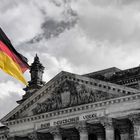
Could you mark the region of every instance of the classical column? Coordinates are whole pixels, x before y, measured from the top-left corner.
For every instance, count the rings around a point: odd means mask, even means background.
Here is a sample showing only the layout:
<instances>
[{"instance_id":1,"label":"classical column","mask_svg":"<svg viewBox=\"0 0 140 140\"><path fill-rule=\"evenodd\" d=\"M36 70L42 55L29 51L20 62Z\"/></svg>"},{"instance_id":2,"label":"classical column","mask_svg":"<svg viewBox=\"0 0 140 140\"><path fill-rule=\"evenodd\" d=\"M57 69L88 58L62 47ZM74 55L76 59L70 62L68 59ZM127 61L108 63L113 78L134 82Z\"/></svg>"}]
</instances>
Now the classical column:
<instances>
[{"instance_id":1,"label":"classical column","mask_svg":"<svg viewBox=\"0 0 140 140\"><path fill-rule=\"evenodd\" d=\"M104 140L104 134L102 133L97 133L97 140Z\"/></svg>"},{"instance_id":2,"label":"classical column","mask_svg":"<svg viewBox=\"0 0 140 140\"><path fill-rule=\"evenodd\" d=\"M120 136L121 140L130 140L129 128L127 127L123 127L125 128L119 128Z\"/></svg>"},{"instance_id":3,"label":"classical column","mask_svg":"<svg viewBox=\"0 0 140 140\"><path fill-rule=\"evenodd\" d=\"M54 139L55 140L62 140L62 136L60 132L60 128L56 127L52 127L54 128L51 128L50 133L53 135Z\"/></svg>"},{"instance_id":4,"label":"classical column","mask_svg":"<svg viewBox=\"0 0 140 140\"><path fill-rule=\"evenodd\" d=\"M16 138L14 137L7 137L7 140L16 140Z\"/></svg>"},{"instance_id":5,"label":"classical column","mask_svg":"<svg viewBox=\"0 0 140 140\"><path fill-rule=\"evenodd\" d=\"M80 137L80 140L88 140L88 134L87 125L85 121L81 121L83 122L79 122L78 126L76 128L78 129Z\"/></svg>"},{"instance_id":6,"label":"classical column","mask_svg":"<svg viewBox=\"0 0 140 140\"><path fill-rule=\"evenodd\" d=\"M4 132L4 136L5 136L7 140L14 140L14 137L10 137L9 132L9 130L7 130Z\"/></svg>"},{"instance_id":7,"label":"classical column","mask_svg":"<svg viewBox=\"0 0 140 140\"><path fill-rule=\"evenodd\" d=\"M6 140L18 140L23 139L23 137L23 136L10 136L6 138L8 139ZM31 140L35 140L29 137L29 135L26 136L24 136L24 138L27 139L29 138Z\"/></svg>"},{"instance_id":8,"label":"classical column","mask_svg":"<svg viewBox=\"0 0 140 140\"><path fill-rule=\"evenodd\" d=\"M114 129L113 122L112 118L109 118L105 117L101 119L101 122L105 129L105 134L106 140L115 140L114 133Z\"/></svg>"},{"instance_id":9,"label":"classical column","mask_svg":"<svg viewBox=\"0 0 140 140\"><path fill-rule=\"evenodd\" d=\"M129 117L129 118L131 121L133 125L134 131L134 140L140 140L140 114L131 114Z\"/></svg>"}]
</instances>

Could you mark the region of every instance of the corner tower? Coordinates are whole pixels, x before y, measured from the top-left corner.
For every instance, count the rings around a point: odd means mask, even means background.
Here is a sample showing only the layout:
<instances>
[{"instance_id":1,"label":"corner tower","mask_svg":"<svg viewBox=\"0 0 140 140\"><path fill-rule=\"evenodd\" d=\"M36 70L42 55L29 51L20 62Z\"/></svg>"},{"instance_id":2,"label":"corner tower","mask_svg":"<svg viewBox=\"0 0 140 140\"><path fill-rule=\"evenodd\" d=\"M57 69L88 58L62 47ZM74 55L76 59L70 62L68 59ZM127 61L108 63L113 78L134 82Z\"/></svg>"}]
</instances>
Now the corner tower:
<instances>
[{"instance_id":1,"label":"corner tower","mask_svg":"<svg viewBox=\"0 0 140 140\"><path fill-rule=\"evenodd\" d=\"M20 104L28 98L33 94L45 84L46 83L42 80L44 71L44 67L40 62L39 58L36 53L36 57L35 55L34 60L30 67L30 71L31 79L28 83L28 86L25 88L24 89L25 93L26 91L25 95L23 95L22 99L16 102Z\"/></svg>"},{"instance_id":2,"label":"corner tower","mask_svg":"<svg viewBox=\"0 0 140 140\"><path fill-rule=\"evenodd\" d=\"M44 71L44 67L40 62L39 57L37 55L37 53L34 59L34 61L31 65L30 69L31 77L31 81L29 81L29 85L28 89L29 87L33 89L37 89L43 86L44 85L44 81L43 83L42 79Z\"/></svg>"}]
</instances>

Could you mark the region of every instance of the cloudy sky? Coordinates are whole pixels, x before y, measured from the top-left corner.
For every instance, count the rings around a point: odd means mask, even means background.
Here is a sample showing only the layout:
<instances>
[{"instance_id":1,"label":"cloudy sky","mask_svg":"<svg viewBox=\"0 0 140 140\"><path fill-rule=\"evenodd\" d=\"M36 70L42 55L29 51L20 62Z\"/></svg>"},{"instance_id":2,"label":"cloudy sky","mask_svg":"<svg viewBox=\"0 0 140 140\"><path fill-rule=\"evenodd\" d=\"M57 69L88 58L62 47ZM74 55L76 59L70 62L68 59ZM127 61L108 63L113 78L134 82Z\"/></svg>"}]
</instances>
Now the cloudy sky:
<instances>
[{"instance_id":1,"label":"cloudy sky","mask_svg":"<svg viewBox=\"0 0 140 140\"><path fill-rule=\"evenodd\" d=\"M50 79L62 70L68 71L73 73L82 74L114 66L123 69L138 66L140 63L140 0L41 0L41 2L38 0L0 0L0 25L8 36L17 50L29 59L29 64L31 64L36 53L40 56L40 60L46 68L44 75L44 81L48 81ZM24 85L1 71L0 72L0 90L1 88L0 97L0 118L6 114L17 105L15 101L19 100L24 93L23 89ZM25 74L26 79L30 80L29 70Z\"/></svg>"}]
</instances>

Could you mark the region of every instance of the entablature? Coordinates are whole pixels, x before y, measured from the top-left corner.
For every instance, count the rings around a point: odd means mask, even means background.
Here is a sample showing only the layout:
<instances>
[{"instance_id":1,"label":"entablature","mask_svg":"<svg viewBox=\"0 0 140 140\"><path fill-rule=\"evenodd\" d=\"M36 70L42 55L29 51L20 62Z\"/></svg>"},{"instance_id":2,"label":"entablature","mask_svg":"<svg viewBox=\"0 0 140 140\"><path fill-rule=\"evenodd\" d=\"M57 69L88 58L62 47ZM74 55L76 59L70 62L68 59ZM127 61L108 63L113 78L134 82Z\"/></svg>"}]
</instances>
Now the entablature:
<instances>
[{"instance_id":1,"label":"entablature","mask_svg":"<svg viewBox=\"0 0 140 140\"><path fill-rule=\"evenodd\" d=\"M26 123L33 123L45 120L51 120L57 118L61 118L67 116L73 116L77 114L81 114L87 112L87 111L90 112L103 110L105 112L106 107L108 107L110 105L117 104L125 102L131 102L129 101L139 100L140 98L140 94L134 94L136 95L131 95L117 98L103 101L98 102L94 103L86 104L78 106L67 108L63 109L50 112L40 114L32 116L22 118L8 121L7 121L3 123L7 126L11 126L18 125ZM103 115L107 115L105 114L100 114Z\"/></svg>"},{"instance_id":2,"label":"entablature","mask_svg":"<svg viewBox=\"0 0 140 140\"><path fill-rule=\"evenodd\" d=\"M10 122L10 125L13 121L15 123L30 121L30 118L31 118L31 122L32 121L36 120L36 117L25 117L23 116L22 115L20 119L18 116L24 112L27 112L31 107L32 106L37 104L39 100L43 99L44 97L45 96L49 94L55 87L58 87L58 85L67 80L81 84L85 85L86 87L90 87L95 90L100 90L101 92L105 92L113 94L119 97L123 96L123 98L119 98L119 99L115 97L113 100L107 100L99 102L90 103L92 109L92 105L93 106L99 107L107 105L121 102L127 100L131 100L131 98L134 98L139 97L139 94L136 94L139 93L140 91L135 89L134 89L123 86L118 85L102 81L93 79L86 77L66 72L61 72L55 77L51 80L43 87L30 97L26 100L20 105L18 106L1 120L1 122L5 124L5 122ZM57 112L60 114L63 114L63 112L72 112L72 110L76 111L79 110L79 106L75 105L74 107L65 109L61 109L60 111L54 111L52 114L52 112L46 113L49 116L57 114ZM90 105L84 104L83 107L84 108L86 107L87 109L90 108ZM43 117L39 115L38 115L40 117L37 117L39 119ZM127 96L130 95L130 98L124 97ZM63 111L65 110L70 110L68 111ZM25 118L29 118L27 119L26 120ZM132 96L131 95L135 95L134 96ZM23 120L22 117L24 118L24 119ZM15 120L16 118L16 122Z\"/></svg>"}]
</instances>

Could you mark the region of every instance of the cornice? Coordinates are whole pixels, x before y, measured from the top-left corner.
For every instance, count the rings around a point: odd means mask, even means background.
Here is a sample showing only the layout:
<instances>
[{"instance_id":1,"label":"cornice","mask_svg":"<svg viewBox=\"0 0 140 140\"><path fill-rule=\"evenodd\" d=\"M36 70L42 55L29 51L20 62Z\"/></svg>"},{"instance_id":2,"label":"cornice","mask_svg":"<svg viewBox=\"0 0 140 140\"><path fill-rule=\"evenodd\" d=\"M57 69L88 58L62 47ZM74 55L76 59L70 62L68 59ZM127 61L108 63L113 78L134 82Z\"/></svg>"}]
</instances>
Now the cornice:
<instances>
[{"instance_id":1,"label":"cornice","mask_svg":"<svg viewBox=\"0 0 140 140\"><path fill-rule=\"evenodd\" d=\"M19 105L5 116L6 117L3 117L0 121L3 122L10 118L10 117L16 113L17 113L17 111L21 112L26 110L28 108L34 103L40 99L45 94L44 91L48 90L48 91L52 88L54 88L54 85L58 84L61 80L62 82L62 79L64 77L62 77L61 76L65 74L65 72L61 71L63 72L61 72L58 74L45 85L30 97L21 104ZM61 79L60 79L59 78L60 76L61 78ZM56 79L59 79L59 82L58 80Z\"/></svg>"},{"instance_id":2,"label":"cornice","mask_svg":"<svg viewBox=\"0 0 140 140\"><path fill-rule=\"evenodd\" d=\"M79 75L74 74L62 71L62 72L57 75L51 80L43 87L26 100L20 105L18 106L13 110L9 113L3 118L1 120L2 123L6 122L11 116L21 113L25 111L31 106L34 104L45 95L52 89L54 89L57 85L61 83L65 80L69 80L77 82L81 84L86 84L84 85L90 86L95 89L108 92L110 93L114 92L112 93L122 94L123 96L132 95L133 95L140 92L139 90L134 89L123 86L102 81L93 79ZM102 103L107 102L108 105L109 104L108 101L105 101ZM117 99L116 102L119 102ZM98 107L98 103L94 103L97 104ZM109 101L111 102L113 102L114 101ZM76 108L75 106L74 108Z\"/></svg>"},{"instance_id":3,"label":"cornice","mask_svg":"<svg viewBox=\"0 0 140 140\"><path fill-rule=\"evenodd\" d=\"M17 125L27 123L29 123L41 121L45 120L44 121L55 118L62 117L64 115L68 116L71 115L80 113L81 111L83 112L89 110L96 110L98 109L107 107L109 105L118 104L124 102L132 101L135 100L140 99L140 94L134 94L136 95L131 95L123 97L121 97L113 99L102 101L94 103L86 104L77 106L64 109L54 111L46 113L44 113L37 115L27 117L14 120L4 122L5 125L8 126L13 125Z\"/></svg>"}]
</instances>

